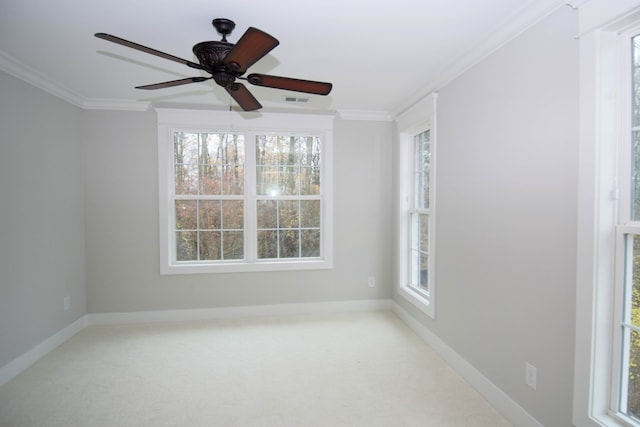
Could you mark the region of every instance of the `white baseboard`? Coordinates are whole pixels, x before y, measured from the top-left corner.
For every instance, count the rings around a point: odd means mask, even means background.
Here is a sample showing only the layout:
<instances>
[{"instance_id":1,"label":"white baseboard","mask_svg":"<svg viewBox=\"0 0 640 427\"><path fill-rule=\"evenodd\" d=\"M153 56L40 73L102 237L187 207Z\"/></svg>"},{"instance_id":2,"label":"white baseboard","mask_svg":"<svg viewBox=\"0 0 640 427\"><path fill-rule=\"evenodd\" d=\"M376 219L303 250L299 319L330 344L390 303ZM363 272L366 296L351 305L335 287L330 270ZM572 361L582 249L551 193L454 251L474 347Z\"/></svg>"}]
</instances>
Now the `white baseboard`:
<instances>
[{"instance_id":1,"label":"white baseboard","mask_svg":"<svg viewBox=\"0 0 640 427\"><path fill-rule=\"evenodd\" d=\"M412 330L422 338L436 351L473 387L513 424L523 427L543 427L540 423L459 355L397 304L388 298L383 300L369 300L251 306L204 309L174 310L121 313L92 313L84 316L34 347L5 366L0 367L0 386L9 382L19 374L77 333L90 325L127 324L216 319L225 319L272 316L303 315L393 310Z\"/></svg>"},{"instance_id":2,"label":"white baseboard","mask_svg":"<svg viewBox=\"0 0 640 427\"><path fill-rule=\"evenodd\" d=\"M433 349L443 357L452 368L456 371L494 407L498 411L513 424L520 427L545 427L475 368L438 337L395 302L392 302L392 311Z\"/></svg>"},{"instance_id":3,"label":"white baseboard","mask_svg":"<svg viewBox=\"0 0 640 427\"><path fill-rule=\"evenodd\" d=\"M391 299L380 299L378 300L365 300L310 303L231 307L204 309L169 310L120 313L99 313L87 314L18 357L0 368L0 386L4 385L80 331L90 325L127 324L180 321L215 319L226 319L256 317L342 313L364 311L384 311L391 310Z\"/></svg>"},{"instance_id":4,"label":"white baseboard","mask_svg":"<svg viewBox=\"0 0 640 427\"><path fill-rule=\"evenodd\" d=\"M89 325L127 324L217 319L227 319L274 316L322 314L346 312L391 310L391 299L382 300L366 300L286 304L249 306L210 308L204 309L169 310L117 313L93 313L88 315Z\"/></svg>"},{"instance_id":5,"label":"white baseboard","mask_svg":"<svg viewBox=\"0 0 640 427\"><path fill-rule=\"evenodd\" d=\"M34 364L43 357L69 339L77 333L87 327L87 316L83 316L58 332L7 364L0 368L0 387L10 381L23 371Z\"/></svg>"}]
</instances>

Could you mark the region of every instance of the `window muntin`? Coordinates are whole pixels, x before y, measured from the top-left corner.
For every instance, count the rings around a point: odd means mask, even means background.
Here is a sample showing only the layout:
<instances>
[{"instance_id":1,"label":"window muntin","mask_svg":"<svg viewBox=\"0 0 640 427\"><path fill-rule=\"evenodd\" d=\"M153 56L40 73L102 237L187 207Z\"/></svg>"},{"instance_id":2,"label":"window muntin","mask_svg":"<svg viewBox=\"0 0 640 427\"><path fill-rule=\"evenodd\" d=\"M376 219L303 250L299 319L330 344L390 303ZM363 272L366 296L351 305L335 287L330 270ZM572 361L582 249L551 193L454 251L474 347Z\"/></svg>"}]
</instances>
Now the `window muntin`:
<instances>
[{"instance_id":1,"label":"window muntin","mask_svg":"<svg viewBox=\"0 0 640 427\"><path fill-rule=\"evenodd\" d=\"M325 269L332 267L332 116L263 113L246 121L239 115L199 110L158 109L159 186L161 265L161 274Z\"/></svg>"}]
</instances>

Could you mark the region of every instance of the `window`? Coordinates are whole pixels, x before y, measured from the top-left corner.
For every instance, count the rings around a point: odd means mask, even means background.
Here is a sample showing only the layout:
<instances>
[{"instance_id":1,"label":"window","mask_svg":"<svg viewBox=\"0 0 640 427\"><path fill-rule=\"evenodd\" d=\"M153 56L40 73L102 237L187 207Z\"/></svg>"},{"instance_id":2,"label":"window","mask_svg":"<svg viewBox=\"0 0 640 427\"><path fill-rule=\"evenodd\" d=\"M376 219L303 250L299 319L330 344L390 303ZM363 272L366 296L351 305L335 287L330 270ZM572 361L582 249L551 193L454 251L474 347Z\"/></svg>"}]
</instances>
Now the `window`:
<instances>
[{"instance_id":1,"label":"window","mask_svg":"<svg viewBox=\"0 0 640 427\"><path fill-rule=\"evenodd\" d=\"M173 131L173 172L174 191L172 195L175 214L174 222L175 234L175 262L183 262L237 260L244 258L244 213L245 209L244 190L245 145L243 135L220 133Z\"/></svg>"},{"instance_id":2,"label":"window","mask_svg":"<svg viewBox=\"0 0 640 427\"><path fill-rule=\"evenodd\" d=\"M417 292L429 298L429 269L430 265L429 248L429 234L431 220L430 199L430 172L431 152L430 129L428 129L413 137L412 164L411 200L409 210L409 272L410 270L408 285Z\"/></svg>"},{"instance_id":3,"label":"window","mask_svg":"<svg viewBox=\"0 0 640 427\"><path fill-rule=\"evenodd\" d=\"M158 109L161 273L166 274L311 269L332 268L332 179L331 175L332 147L332 117L311 115L296 116L270 113L250 114L251 119L243 119L245 115L232 112L216 112Z\"/></svg>"},{"instance_id":4,"label":"window","mask_svg":"<svg viewBox=\"0 0 640 427\"><path fill-rule=\"evenodd\" d=\"M627 82L623 84L629 95L621 108L623 128L621 135L621 157L620 171L621 193L617 226L616 269L616 301L614 323L614 343L613 386L613 408L620 418L634 425L640 426L640 34L640 29L635 29L630 33L625 33L622 42L627 55L626 62L630 71Z\"/></svg>"},{"instance_id":5,"label":"window","mask_svg":"<svg viewBox=\"0 0 640 427\"><path fill-rule=\"evenodd\" d=\"M640 211L639 207L640 171L640 119L638 97L640 93L640 50L640 9L629 10L630 3L593 0L580 5L580 87L581 93L579 171L575 364L573 421L576 426L640 426L640 312Z\"/></svg>"},{"instance_id":6,"label":"window","mask_svg":"<svg viewBox=\"0 0 640 427\"><path fill-rule=\"evenodd\" d=\"M398 214L399 246L399 279L398 293L431 317L434 317L435 288L434 275L435 256L433 250L435 246L435 106L436 94L432 94L420 103L398 117L398 136L399 210Z\"/></svg>"}]
</instances>

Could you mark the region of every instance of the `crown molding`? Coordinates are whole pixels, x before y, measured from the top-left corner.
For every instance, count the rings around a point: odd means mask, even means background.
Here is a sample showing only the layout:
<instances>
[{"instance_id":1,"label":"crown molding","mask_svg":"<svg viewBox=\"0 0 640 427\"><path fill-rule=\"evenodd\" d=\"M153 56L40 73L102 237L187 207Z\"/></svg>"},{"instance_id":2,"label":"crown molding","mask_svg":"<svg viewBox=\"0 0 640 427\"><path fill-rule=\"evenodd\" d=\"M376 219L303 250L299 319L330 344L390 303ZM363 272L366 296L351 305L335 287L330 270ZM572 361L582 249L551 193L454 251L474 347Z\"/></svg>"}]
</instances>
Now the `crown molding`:
<instances>
[{"instance_id":1,"label":"crown molding","mask_svg":"<svg viewBox=\"0 0 640 427\"><path fill-rule=\"evenodd\" d=\"M122 99L97 99L87 99L83 101L81 108L89 110L107 110L130 111L147 111L150 107L152 103L145 101L141 101Z\"/></svg>"},{"instance_id":2,"label":"crown molding","mask_svg":"<svg viewBox=\"0 0 640 427\"><path fill-rule=\"evenodd\" d=\"M60 84L55 82L4 52L0 50L0 70L4 71L11 75L28 83L76 106L82 108L84 103L84 98L78 94Z\"/></svg>"},{"instance_id":3,"label":"crown molding","mask_svg":"<svg viewBox=\"0 0 640 427\"><path fill-rule=\"evenodd\" d=\"M501 47L550 14L562 7L569 7L576 8L591 0L531 0L529 3L509 17L494 30L488 37L447 66L412 97L391 111L337 110L338 114L342 120L392 121L399 115L433 92L437 91L471 68ZM120 99L95 99L85 98L60 84L50 79L4 52L0 50L0 69L82 109L90 109L136 111L146 111L151 107L151 102Z\"/></svg>"},{"instance_id":4,"label":"crown molding","mask_svg":"<svg viewBox=\"0 0 640 427\"><path fill-rule=\"evenodd\" d=\"M483 60L503 46L557 10L563 7L571 7L575 9L574 3L579 5L589 0L576 0L572 2L565 0L531 0L528 4L519 9L500 24L483 40L446 67L411 98L406 101L393 111L392 117L396 117L417 103L423 98L434 92L438 91L445 86Z\"/></svg>"},{"instance_id":5,"label":"crown molding","mask_svg":"<svg viewBox=\"0 0 640 427\"><path fill-rule=\"evenodd\" d=\"M149 102L122 99L93 99L85 98L60 84L53 81L5 52L0 51L0 70L4 71L11 75L32 85L48 93L72 104L82 109L90 109L136 111L145 111L151 106Z\"/></svg>"}]
</instances>

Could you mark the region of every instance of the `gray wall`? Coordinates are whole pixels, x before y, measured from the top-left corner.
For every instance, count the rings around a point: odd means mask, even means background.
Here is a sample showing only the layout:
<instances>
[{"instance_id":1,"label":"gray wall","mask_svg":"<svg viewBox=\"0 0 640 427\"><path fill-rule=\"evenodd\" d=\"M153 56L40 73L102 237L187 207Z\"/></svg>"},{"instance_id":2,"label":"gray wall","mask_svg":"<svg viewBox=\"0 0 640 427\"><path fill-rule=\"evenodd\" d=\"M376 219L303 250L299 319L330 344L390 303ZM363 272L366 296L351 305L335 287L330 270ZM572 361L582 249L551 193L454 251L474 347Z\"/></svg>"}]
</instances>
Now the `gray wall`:
<instances>
[{"instance_id":1,"label":"gray wall","mask_svg":"<svg viewBox=\"0 0 640 427\"><path fill-rule=\"evenodd\" d=\"M334 141L335 171L335 269L326 271L159 276L158 266L157 167L155 113L80 110L12 77L0 72L0 198L0 367L88 312L96 313L388 298L392 292L392 123L336 120ZM553 14L440 90L438 115L437 300L435 320L425 317L395 294L396 301L546 426L570 426L573 360L578 127L578 73L577 16L567 7ZM529 390L524 383L525 360L538 367L538 391ZM367 276L377 275L378 288L367 288ZM72 309L63 312L63 297L71 295Z\"/></svg>"},{"instance_id":2,"label":"gray wall","mask_svg":"<svg viewBox=\"0 0 640 427\"><path fill-rule=\"evenodd\" d=\"M85 290L84 219L80 127L81 113L79 109L3 72L0 72L0 188L0 366L4 365L85 314ZM65 312L63 302L66 296L70 296L71 308Z\"/></svg>"},{"instance_id":3,"label":"gray wall","mask_svg":"<svg viewBox=\"0 0 640 427\"><path fill-rule=\"evenodd\" d=\"M392 122L336 121L334 139L334 228L334 269L316 271L220 274L159 275L157 175L157 146L155 113L85 111L83 118L84 162L91 166L86 169L87 279L88 311L92 313L221 307L389 298L392 293L391 267L392 263L391 195L392 189ZM371 275L377 276L377 288L368 288L366 278Z\"/></svg>"},{"instance_id":4,"label":"gray wall","mask_svg":"<svg viewBox=\"0 0 640 427\"><path fill-rule=\"evenodd\" d=\"M566 6L500 49L442 89L438 97L436 268L437 299L435 320L422 316L398 295L394 299L542 423L548 426L571 426L575 289L578 129L578 64L577 13ZM526 361L538 369L538 386L535 392L524 384Z\"/></svg>"}]
</instances>

